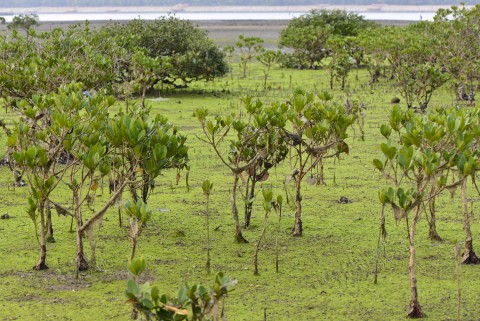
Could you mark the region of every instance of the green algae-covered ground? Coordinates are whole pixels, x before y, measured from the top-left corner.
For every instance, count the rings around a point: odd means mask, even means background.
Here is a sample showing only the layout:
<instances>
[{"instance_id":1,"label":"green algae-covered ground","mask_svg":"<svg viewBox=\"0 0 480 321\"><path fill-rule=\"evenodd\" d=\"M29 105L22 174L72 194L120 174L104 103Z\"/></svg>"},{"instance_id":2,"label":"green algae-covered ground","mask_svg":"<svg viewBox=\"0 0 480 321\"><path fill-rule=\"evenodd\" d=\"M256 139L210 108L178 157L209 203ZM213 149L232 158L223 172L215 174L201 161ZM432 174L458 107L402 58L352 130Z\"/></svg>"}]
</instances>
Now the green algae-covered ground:
<instances>
[{"instance_id":1,"label":"green algae-covered ground","mask_svg":"<svg viewBox=\"0 0 480 321\"><path fill-rule=\"evenodd\" d=\"M312 91L327 89L328 77L325 71L274 69L267 88L264 92L261 65L251 65L248 79L240 79L236 64L231 74L212 83L194 83L189 90L161 92L149 102L155 112L165 115L187 135L191 162L190 191L186 188L183 178L175 185L175 172L166 172L159 179L148 204L155 214L140 238L137 255L145 258L148 267L140 280L156 284L163 293L174 294L181 284L210 283L214 275L208 276L204 267L206 259L205 200L201 188L203 180L208 179L215 184L211 198L212 262L213 271L222 271L239 282L226 301L226 317L232 321L264 320L264 309L268 320L404 320L408 306L409 296L408 261L409 249L404 222L395 223L391 212L387 217L388 238L381 250L378 285L373 285L373 276L380 209L377 193L386 183L370 162L381 154L377 147L382 140L378 127L387 120L391 97L398 96L393 86L385 80L379 85L369 86L367 71L351 72L346 91L334 90L335 100L344 101L347 96L363 101L367 107L365 122L366 141L359 140L358 131L349 133L350 154L325 163L326 186L304 184L303 197L304 237L296 238L290 236L294 213L293 206L285 205L280 237L280 272L275 274L275 223L267 229L267 245L259 254L260 276L253 276L253 256L256 240L260 237L263 214L259 201L255 206L252 226L243 232L250 244L236 244L233 237L234 225L230 210L230 189L232 178L210 149L197 138L200 128L192 113L197 107L207 107L212 115L240 111L240 96L248 94L267 102L285 100L294 88L299 87ZM75 248L75 235L69 232L70 218L54 216L55 243L48 244L47 271L32 271L38 255L33 225L25 211L27 188L10 188L11 174L8 168L0 168L0 192L1 214L8 212L10 219L0 220L0 320L129 320L131 310L123 295L128 275L126 268L130 246L127 228L118 226L117 209L107 212L97 238L97 267L75 278L74 266ZM457 273L453 240L463 240L463 223L459 196L442 195L438 203L438 230L444 241L435 243L427 239L427 223L424 217L419 222L417 237L417 269L419 301L430 320L457 320L457 290L461 289L461 320L476 320L480 309L480 292L477 282L479 266L461 266ZM284 193L284 179L292 170L287 162L270 175L264 185L273 188L275 194ZM479 245L478 196L472 193L474 247ZM431 104L444 105L453 103L453 95L446 87L438 92ZM67 203L66 195L59 190L54 197ZM14 114L2 112L5 119L11 124ZM348 204L341 204L336 201L343 196L352 201ZM3 134L0 141L3 147L6 138ZM293 184L287 185L287 189L292 190ZM109 195L105 187L104 198Z\"/></svg>"}]
</instances>

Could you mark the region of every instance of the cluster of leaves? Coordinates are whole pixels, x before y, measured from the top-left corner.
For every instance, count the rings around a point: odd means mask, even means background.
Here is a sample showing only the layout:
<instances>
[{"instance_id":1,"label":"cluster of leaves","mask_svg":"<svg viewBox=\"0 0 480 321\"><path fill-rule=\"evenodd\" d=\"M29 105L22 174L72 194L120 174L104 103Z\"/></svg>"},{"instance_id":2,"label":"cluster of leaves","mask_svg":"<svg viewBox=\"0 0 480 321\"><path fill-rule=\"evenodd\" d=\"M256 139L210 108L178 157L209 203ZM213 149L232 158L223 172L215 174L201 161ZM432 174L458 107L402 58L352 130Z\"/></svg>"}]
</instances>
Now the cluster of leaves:
<instances>
[{"instance_id":1,"label":"cluster of leaves","mask_svg":"<svg viewBox=\"0 0 480 321\"><path fill-rule=\"evenodd\" d=\"M180 288L176 297L171 297L165 294L160 294L159 289L147 283L139 285L135 279L145 270L145 260L142 258L133 260L127 265L132 277L128 282L125 295L136 311L140 312L147 320L173 320L177 321L184 320L219 320L224 317L224 308L223 303L229 292L233 291L236 281L231 279L220 272L216 274L213 285L210 288L199 284L191 286L185 285Z\"/></svg>"},{"instance_id":2,"label":"cluster of leaves","mask_svg":"<svg viewBox=\"0 0 480 321\"><path fill-rule=\"evenodd\" d=\"M323 59L331 55L333 49L328 43L332 38L339 37L354 37L358 35L360 31L375 24L367 21L360 15L340 10L313 10L309 13L292 19L284 30L280 33L280 46L291 49L293 54L287 55L284 64L289 67L312 68L318 68Z\"/></svg>"},{"instance_id":3,"label":"cluster of leaves","mask_svg":"<svg viewBox=\"0 0 480 321\"><path fill-rule=\"evenodd\" d=\"M228 167L234 175L232 194L232 212L236 225L236 240L240 242L247 242L242 235L236 200L236 194L240 175L244 172L248 173L249 180L253 180L252 187L256 181L268 178L268 170L283 160L286 156L288 151L283 145L284 138L279 129L285 126L286 118L282 111L284 107L279 104L274 104L265 107L259 100L255 101L250 97L246 97L241 100L246 112L242 115L228 115L224 117L216 116L214 120L209 119L208 109L197 109L194 114L202 126L204 138L199 138L211 146L224 165ZM230 139L226 154L222 150L222 144L227 137ZM248 216L245 222L249 222Z\"/></svg>"},{"instance_id":4,"label":"cluster of leaves","mask_svg":"<svg viewBox=\"0 0 480 321\"><path fill-rule=\"evenodd\" d=\"M462 185L462 200L466 239L463 259L463 263L477 263L478 259L473 250L469 213L467 208L466 191L466 181L468 177L474 178L478 165L480 154L477 149L480 138L480 125L478 120L479 110L455 108L439 109L427 116L416 114L411 110L404 111L398 106L394 106L390 113L389 123L381 125L381 133L389 141L380 145L384 160L375 159L372 164L394 183L394 187L390 187L381 191L379 197L382 206L380 233L386 236L385 227L384 208L387 204L391 205L396 221L405 220L409 232L410 250L410 264L409 268L411 280L412 293L408 317L418 317L423 315L418 301L414 266L415 258L415 246L414 241L416 226L422 208L430 208L430 223L429 237L438 236L435 224L435 213L434 200L445 189L454 189L458 186ZM414 214L409 215L412 210Z\"/></svg>"},{"instance_id":5,"label":"cluster of leaves","mask_svg":"<svg viewBox=\"0 0 480 321\"><path fill-rule=\"evenodd\" d=\"M477 26L480 19L480 4L470 8L453 6L449 9L439 9L433 21L424 21L412 24L405 27L386 27L370 28L361 33L359 37L360 46L365 51L371 76L371 81L376 82L382 74L382 69L384 75L395 80L398 90L409 108L416 107L421 110L425 111L435 90L451 80L454 89L457 101L467 101L473 105L476 90L479 83L479 72L478 39L480 32Z\"/></svg>"},{"instance_id":6,"label":"cluster of leaves","mask_svg":"<svg viewBox=\"0 0 480 321\"><path fill-rule=\"evenodd\" d=\"M173 16L162 17L151 22L137 19L125 24L114 24L102 28L110 37L119 38L130 48L134 48L141 51L144 55L136 62L147 67L150 60L168 58L163 64L155 63L158 67L157 71L149 68L155 78L150 85L150 89L158 83L178 87L185 87L193 80L212 80L228 73L228 66L225 60L225 55L208 36L206 32L198 28L191 21L179 19ZM130 66L125 72L132 71Z\"/></svg>"},{"instance_id":7,"label":"cluster of leaves","mask_svg":"<svg viewBox=\"0 0 480 321\"><path fill-rule=\"evenodd\" d=\"M282 53L279 49L278 51L268 49L268 50L263 47L264 39L257 37L248 37L242 34L240 34L234 46L228 46L224 47L224 51L230 58L236 50L241 59L239 65L242 72L242 77L245 78L247 77L248 64L255 59L263 65L264 83L264 90L267 90L267 79L272 67L278 63L282 58Z\"/></svg>"},{"instance_id":8,"label":"cluster of leaves","mask_svg":"<svg viewBox=\"0 0 480 321\"><path fill-rule=\"evenodd\" d=\"M155 85L164 83L178 85L179 80L184 86L193 80L210 80L223 75L229 70L224 58L224 54L214 45L205 32L196 27L190 22L170 17L148 22L136 20L124 25L119 24L106 26L97 30L91 30L87 21L84 26L74 24L67 30L58 28L48 32L39 33L34 28L36 20L21 16L21 22L9 24L13 29L12 34L0 37L0 49L2 53L0 60L0 95L9 102L17 98L29 99L32 95L56 91L60 86L75 82L83 83L85 89L92 91L108 90L106 92L126 98L138 92L144 100L146 92L150 91ZM25 29L26 35L22 34L18 29Z\"/></svg>"},{"instance_id":9,"label":"cluster of leaves","mask_svg":"<svg viewBox=\"0 0 480 321\"><path fill-rule=\"evenodd\" d=\"M348 146L345 142L347 135L347 130L354 123L356 116L347 112L346 108L332 101L332 96L326 92L317 95L297 89L290 99L282 103L276 102L267 107L259 101L255 101L248 97L241 99L245 109L245 114L237 116L232 114L224 117L217 116L214 120L209 119L207 109L198 109L194 114L202 126L204 137L200 139L211 146L224 165L229 168L234 175L234 179L232 191L232 212L236 225L236 240L242 242L246 241L241 234L241 230L236 202L236 194L239 176L245 172L247 179L245 217L245 226L249 226L252 203L255 195L254 191L256 182L268 180L268 171L273 168L285 159L291 147L291 154L298 167L295 172L296 198L296 218L293 233L299 237L302 233L301 206L301 183L308 173L312 173L323 160L348 152ZM230 143L226 153L222 150L222 144L228 138Z\"/></svg>"},{"instance_id":10,"label":"cluster of leaves","mask_svg":"<svg viewBox=\"0 0 480 321\"><path fill-rule=\"evenodd\" d=\"M46 269L46 255L45 232L46 228L45 213L47 202L51 202L61 209L63 214L67 213L60 200L55 201L52 197L52 191L59 185L66 185L72 193L73 211L69 213L76 222L77 242L77 266L79 270L88 269L88 263L83 252L82 236L84 232L100 221L107 210L121 195L124 188L128 187L136 206L128 206L127 211L132 218L131 234L135 242L139 234L137 221L144 223L148 219L147 210L141 205L147 202L150 187L163 170L170 168L181 170L187 166L188 152L185 142L186 138L178 133L177 129L160 116L152 119L149 109L133 107L125 113L121 111L113 117L109 116L110 107L116 102L114 98L100 95L89 97L84 95L80 83L59 88L58 93L32 96L31 100L15 100L15 110L19 115L21 120L15 127L8 141L18 168L25 172L29 183L30 199L29 213L36 224L40 220L40 259L35 268ZM99 185L105 177L109 177L116 182L115 191L102 207L96 209L95 201L100 190ZM94 212L87 221L83 220L83 208L86 204ZM138 200L138 190L143 196Z\"/></svg>"}]
</instances>

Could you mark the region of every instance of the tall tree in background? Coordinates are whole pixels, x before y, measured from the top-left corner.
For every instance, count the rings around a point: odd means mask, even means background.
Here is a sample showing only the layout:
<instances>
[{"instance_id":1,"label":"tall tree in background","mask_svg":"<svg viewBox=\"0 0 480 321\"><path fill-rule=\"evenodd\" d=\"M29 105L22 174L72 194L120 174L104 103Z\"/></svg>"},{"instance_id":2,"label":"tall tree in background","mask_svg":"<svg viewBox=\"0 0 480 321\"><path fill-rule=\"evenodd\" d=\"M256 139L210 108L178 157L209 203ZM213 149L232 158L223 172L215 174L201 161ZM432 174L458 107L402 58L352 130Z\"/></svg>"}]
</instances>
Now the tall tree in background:
<instances>
[{"instance_id":1,"label":"tall tree in background","mask_svg":"<svg viewBox=\"0 0 480 321\"><path fill-rule=\"evenodd\" d=\"M225 75L228 71L228 65L225 60L225 55L208 36L206 32L200 29L188 20L183 20L172 16L158 18L152 22L136 19L126 24L113 24L104 28L112 37L121 38L126 47L142 49L149 58L163 58L168 57L172 68L161 68L155 71L158 86L167 85L178 87L186 87L191 82L197 80L211 80ZM132 37L125 38L125 35L132 35Z\"/></svg>"},{"instance_id":2,"label":"tall tree in background","mask_svg":"<svg viewBox=\"0 0 480 321\"><path fill-rule=\"evenodd\" d=\"M292 19L284 30L281 31L280 38L280 46L292 49L291 57L295 66L303 68L317 68L323 59L329 55L327 44L328 39L333 36L357 36L361 30L375 24L367 21L360 15L353 13L340 10L312 10L308 14Z\"/></svg>"}]
</instances>

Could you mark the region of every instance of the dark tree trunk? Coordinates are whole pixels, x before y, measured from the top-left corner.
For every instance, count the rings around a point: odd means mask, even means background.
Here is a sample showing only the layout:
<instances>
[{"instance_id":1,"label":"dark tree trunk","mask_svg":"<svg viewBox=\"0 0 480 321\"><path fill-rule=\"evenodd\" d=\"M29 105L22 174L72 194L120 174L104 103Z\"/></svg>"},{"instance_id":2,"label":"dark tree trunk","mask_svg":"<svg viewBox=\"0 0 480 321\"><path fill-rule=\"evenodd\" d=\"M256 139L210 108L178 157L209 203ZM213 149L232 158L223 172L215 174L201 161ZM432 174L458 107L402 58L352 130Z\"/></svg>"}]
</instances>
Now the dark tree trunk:
<instances>
[{"instance_id":1,"label":"dark tree trunk","mask_svg":"<svg viewBox=\"0 0 480 321\"><path fill-rule=\"evenodd\" d=\"M258 254L260 250L261 243L265 238L268 220L268 212L265 212L264 224L263 225L262 233L257 243L254 256L254 275L259 275L258 266ZM278 272L278 264L277 266L277 274Z\"/></svg>"},{"instance_id":2,"label":"dark tree trunk","mask_svg":"<svg viewBox=\"0 0 480 321\"><path fill-rule=\"evenodd\" d=\"M302 236L303 231L301 214L302 210L302 205L301 203L302 199L301 192L301 188L302 172L299 172L297 176L295 182L296 193L295 202L296 207L295 218L295 224L293 230L293 236Z\"/></svg>"},{"instance_id":3,"label":"dark tree trunk","mask_svg":"<svg viewBox=\"0 0 480 321\"><path fill-rule=\"evenodd\" d=\"M250 226L252 212L253 206L253 202L249 201L254 197L255 193L255 191L256 179L252 176L248 178L248 182L252 182L251 183L250 187L247 183L247 199L245 207L245 222L244 227L247 228Z\"/></svg>"},{"instance_id":4,"label":"dark tree trunk","mask_svg":"<svg viewBox=\"0 0 480 321\"><path fill-rule=\"evenodd\" d=\"M409 269L410 281L411 295L409 311L407 315L408 318L423 318L425 314L423 314L418 300L417 285L417 281L415 271L415 246L414 241L416 228L416 224L418 220L420 213L420 209L421 205L420 202L417 206L414 218L413 217L412 223L409 234L410 250Z\"/></svg>"},{"instance_id":5,"label":"dark tree trunk","mask_svg":"<svg viewBox=\"0 0 480 321\"><path fill-rule=\"evenodd\" d=\"M41 224L40 229L40 238L39 243L40 255L39 259L37 263L34 267L33 269L36 270L45 270L49 268L46 264L46 256L47 252L46 245L45 221L45 201L41 200L39 205L40 223Z\"/></svg>"},{"instance_id":6,"label":"dark tree trunk","mask_svg":"<svg viewBox=\"0 0 480 321\"><path fill-rule=\"evenodd\" d=\"M46 230L47 228L46 235L46 241L49 243L55 243L55 241L53 233L52 216L51 213L50 203L47 199L45 203L46 219Z\"/></svg>"},{"instance_id":7,"label":"dark tree trunk","mask_svg":"<svg viewBox=\"0 0 480 321\"><path fill-rule=\"evenodd\" d=\"M376 253L376 257L374 275L374 284L378 284L378 264L379 258L380 244L381 238L383 238L384 244L384 249L385 247L385 241L387 233L385 227L385 204L382 204L382 208L381 212L380 221L379 233L377 242Z\"/></svg>"},{"instance_id":8,"label":"dark tree trunk","mask_svg":"<svg viewBox=\"0 0 480 321\"><path fill-rule=\"evenodd\" d=\"M122 215L120 207L118 209L118 217L119 227L122 227L123 224L122 219Z\"/></svg>"},{"instance_id":9,"label":"dark tree trunk","mask_svg":"<svg viewBox=\"0 0 480 321\"><path fill-rule=\"evenodd\" d=\"M437 191L433 190L432 189L431 199L429 203L430 218L429 223L429 233L428 238L431 240L438 241L442 241L442 239L439 235L436 228L436 217L435 202L436 198L433 194Z\"/></svg>"},{"instance_id":10,"label":"dark tree trunk","mask_svg":"<svg viewBox=\"0 0 480 321\"><path fill-rule=\"evenodd\" d=\"M210 226L209 219L209 195L207 192L206 197L206 218L207 238L207 256L206 267L207 273L209 276L211 272L211 268L210 249L210 229L209 224Z\"/></svg>"},{"instance_id":11,"label":"dark tree trunk","mask_svg":"<svg viewBox=\"0 0 480 321\"><path fill-rule=\"evenodd\" d=\"M234 220L236 229L235 234L235 240L239 243L248 243L248 241L243 237L238 215L238 210L236 202L236 192L238 184L239 177L237 173L234 173L234 181L232 191L231 199L232 213Z\"/></svg>"},{"instance_id":12,"label":"dark tree trunk","mask_svg":"<svg viewBox=\"0 0 480 321\"><path fill-rule=\"evenodd\" d=\"M79 230L80 227L81 229L81 222L77 220L77 231L76 235L77 247L77 253L75 261L76 261L77 269L79 271L84 271L89 269L89 266L88 261L84 253L83 242L82 234Z\"/></svg>"},{"instance_id":13,"label":"dark tree trunk","mask_svg":"<svg viewBox=\"0 0 480 321\"><path fill-rule=\"evenodd\" d=\"M136 250L137 240L135 237L132 237L132 241L131 244L132 244L130 260L133 260L135 255Z\"/></svg>"},{"instance_id":14,"label":"dark tree trunk","mask_svg":"<svg viewBox=\"0 0 480 321\"><path fill-rule=\"evenodd\" d=\"M346 81L346 75L343 75L341 81L341 90L344 90Z\"/></svg>"},{"instance_id":15,"label":"dark tree trunk","mask_svg":"<svg viewBox=\"0 0 480 321\"><path fill-rule=\"evenodd\" d=\"M143 175L143 182L142 195L142 199L145 204L147 204L148 195L150 190L150 176L144 172Z\"/></svg>"},{"instance_id":16,"label":"dark tree trunk","mask_svg":"<svg viewBox=\"0 0 480 321\"><path fill-rule=\"evenodd\" d=\"M479 259L473 249L473 242L471 232L470 223L470 219L468 211L468 207L466 193L466 183L467 179L465 177L462 183L462 201L464 216L464 229L466 238L465 241L465 248L462 254L462 264L475 264L479 263Z\"/></svg>"},{"instance_id":17,"label":"dark tree trunk","mask_svg":"<svg viewBox=\"0 0 480 321\"><path fill-rule=\"evenodd\" d=\"M327 185L325 184L324 175L324 167L323 160L321 159L318 164L318 170L317 185Z\"/></svg>"},{"instance_id":18,"label":"dark tree trunk","mask_svg":"<svg viewBox=\"0 0 480 321\"><path fill-rule=\"evenodd\" d=\"M74 191L75 206L77 207L75 215L76 221L76 239L77 251L75 260L77 268L77 272L82 271L88 270L89 266L87 259L84 253L83 238L83 234L81 230L83 222L82 221L82 213L80 205L79 207L80 202L79 198L78 191Z\"/></svg>"}]
</instances>

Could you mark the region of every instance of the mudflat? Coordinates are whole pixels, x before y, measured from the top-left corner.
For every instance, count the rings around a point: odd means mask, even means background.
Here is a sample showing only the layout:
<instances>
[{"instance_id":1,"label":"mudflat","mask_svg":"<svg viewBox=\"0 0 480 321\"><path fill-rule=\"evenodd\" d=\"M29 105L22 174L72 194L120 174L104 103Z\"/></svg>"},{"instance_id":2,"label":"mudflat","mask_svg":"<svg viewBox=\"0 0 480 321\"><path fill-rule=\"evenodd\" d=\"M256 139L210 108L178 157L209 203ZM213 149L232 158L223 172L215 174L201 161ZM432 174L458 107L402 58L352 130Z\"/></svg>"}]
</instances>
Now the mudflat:
<instances>
[{"instance_id":1,"label":"mudflat","mask_svg":"<svg viewBox=\"0 0 480 321\"><path fill-rule=\"evenodd\" d=\"M191 21L200 28L208 32L209 36L220 46L234 45L240 34L250 37L261 37L264 41L264 46L268 49L273 49L277 48L280 33L288 24L290 20L212 20L208 21L203 20L199 21ZM67 28L72 24L80 22L41 22L37 28L38 31L49 31L56 28ZM126 23L126 21L89 21L90 27L97 28L110 23ZM385 25L405 25L411 22L407 21L383 20L378 22ZM9 32L6 25L0 25L0 34L4 34Z\"/></svg>"},{"instance_id":2,"label":"mudflat","mask_svg":"<svg viewBox=\"0 0 480 321\"><path fill-rule=\"evenodd\" d=\"M145 12L236 12L307 12L313 9L325 9L329 10L336 9L359 12L427 12L435 11L440 8L446 8L450 6L442 5L392 5L382 4L360 5L340 5L320 4L304 6L191 6L187 4L181 4L173 6L148 6L137 7L133 6L117 7L48 7L26 8L2 8L2 13L10 14L47 13L105 13L112 12L125 13L136 12L140 13Z\"/></svg>"}]
</instances>

